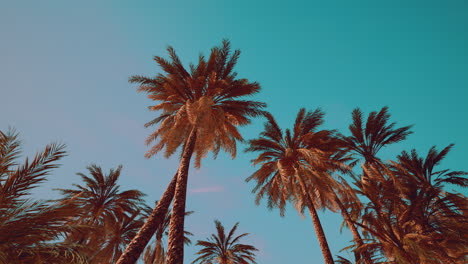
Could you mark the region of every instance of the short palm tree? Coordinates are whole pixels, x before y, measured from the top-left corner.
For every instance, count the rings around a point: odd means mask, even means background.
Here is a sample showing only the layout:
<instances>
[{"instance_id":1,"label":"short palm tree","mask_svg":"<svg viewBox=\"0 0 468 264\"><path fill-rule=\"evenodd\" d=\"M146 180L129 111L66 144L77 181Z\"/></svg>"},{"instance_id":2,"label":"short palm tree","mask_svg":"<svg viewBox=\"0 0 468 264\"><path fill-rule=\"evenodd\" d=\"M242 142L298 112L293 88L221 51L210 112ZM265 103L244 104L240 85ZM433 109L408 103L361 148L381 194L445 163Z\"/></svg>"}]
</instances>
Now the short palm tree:
<instances>
[{"instance_id":1,"label":"short palm tree","mask_svg":"<svg viewBox=\"0 0 468 264\"><path fill-rule=\"evenodd\" d=\"M67 241L72 241L84 246L89 251L86 253L90 262L94 263L99 263L116 261L122 252L121 248L125 246L132 240L136 233L143 223L140 212L146 208L143 202L143 198L144 194L137 190L131 190L121 191L117 182L121 174L122 166L120 166L116 169L111 169L107 175L102 170L98 165L92 165L87 167L90 177L82 173L78 173L85 185L74 184L75 189L57 189L62 193L63 197L59 201L72 203L77 207L77 211L74 221L79 227L68 234Z\"/></svg>"},{"instance_id":2,"label":"short palm tree","mask_svg":"<svg viewBox=\"0 0 468 264\"><path fill-rule=\"evenodd\" d=\"M212 150L215 157L222 148L234 158L236 153L236 142L243 139L236 127L250 124L250 118L263 114L262 109L266 104L255 101L242 100L243 97L254 95L260 91L260 84L250 82L246 79L236 79L237 74L233 70L241 51L231 52L229 41L225 40L221 46L213 48L208 61L201 55L197 66L191 65L189 71L184 67L173 48L168 48L170 61L158 56L154 58L165 73L152 78L135 76L130 79L131 82L140 84L139 91L148 93L148 97L158 103L150 107L150 111L158 111L159 116L145 125L150 126L159 124L158 129L148 137L147 144L154 144L145 156L150 157L164 149L166 157L171 156L180 146L184 146L177 174L175 189L170 185L160 201L161 210L158 215L161 220L170 204L171 191L174 190L174 201L169 234L168 257L168 264L183 263L184 220L188 172L192 154L196 155L195 166L199 167L202 159ZM125 252L118 264L134 263L151 236L153 230L148 229L146 233L137 235L136 241L129 246L129 252Z\"/></svg>"},{"instance_id":3,"label":"short palm tree","mask_svg":"<svg viewBox=\"0 0 468 264\"><path fill-rule=\"evenodd\" d=\"M35 201L30 197L31 191L45 181L51 170L58 167L57 161L66 155L63 144L52 144L48 145L30 161L26 159L22 164L18 163L20 143L17 132L10 130L5 133L0 130L0 263L85 263L85 258L79 253L77 244L58 242L63 238L62 234L70 230L73 226L69 219L75 215L76 207L71 203L53 203L49 201Z\"/></svg>"},{"instance_id":4,"label":"short palm tree","mask_svg":"<svg viewBox=\"0 0 468 264\"><path fill-rule=\"evenodd\" d=\"M216 220L215 221L217 232L216 234L212 234L207 240L198 240L196 245L203 248L197 252L198 258L191 263L208 264L244 264L255 263L255 251L259 251L254 246L245 244L240 244L239 240L249 234L245 233L238 236L234 235L238 227L239 222L235 224L227 235L223 226L220 221Z\"/></svg>"},{"instance_id":5,"label":"short palm tree","mask_svg":"<svg viewBox=\"0 0 468 264\"><path fill-rule=\"evenodd\" d=\"M278 207L282 216L287 201L292 200L299 209L308 208L325 262L329 264L334 262L316 209L326 207L333 209L336 207L334 190L338 188L338 182L327 172L340 168L340 163L332 158L332 154L328 152L332 147L328 144L331 139L332 131L323 130L317 131L318 126L323 123L323 112L318 109L312 112L301 109L298 114L292 132L288 128L284 134L272 115L266 114L268 120L265 124L265 128L260 137L249 141L249 148L245 151L252 152L259 152L259 156L251 162L262 166L246 180L256 180L256 187L252 190L257 193L256 203L266 196L268 200L268 207Z\"/></svg>"}]
</instances>

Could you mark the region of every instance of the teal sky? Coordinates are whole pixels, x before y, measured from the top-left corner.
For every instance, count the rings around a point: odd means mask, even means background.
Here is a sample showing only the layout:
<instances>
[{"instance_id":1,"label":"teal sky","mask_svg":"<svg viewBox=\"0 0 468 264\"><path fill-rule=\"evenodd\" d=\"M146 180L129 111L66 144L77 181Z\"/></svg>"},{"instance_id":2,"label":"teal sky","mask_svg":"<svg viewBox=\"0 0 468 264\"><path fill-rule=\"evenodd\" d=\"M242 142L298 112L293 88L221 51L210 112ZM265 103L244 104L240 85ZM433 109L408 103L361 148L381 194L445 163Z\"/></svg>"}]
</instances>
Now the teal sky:
<instances>
[{"instance_id":1,"label":"teal sky","mask_svg":"<svg viewBox=\"0 0 468 264\"><path fill-rule=\"evenodd\" d=\"M159 71L152 59L154 55L166 55L165 48L171 44L185 63L194 62L200 52L206 54L224 38L230 39L233 47L243 51L236 70L240 76L260 83L264 89L255 99L264 101L283 127L291 126L299 107L313 108L320 107L327 113L324 128L336 128L347 134L352 109L359 107L368 112L389 105L393 120L402 125L414 124L414 134L403 143L383 150L382 157L392 158L403 149L417 148L424 155L433 144L441 148L451 143L457 144L442 166L459 170L467 170L466 157L468 126L468 1L325 1L235 1L12 1L0 0L0 130L13 126L21 133L25 154L31 155L53 140L67 143L69 155L35 196L46 199L56 197L51 188L68 187L79 180L75 172L84 172L87 165L96 163L106 169L122 164L124 168L120 184L123 189L136 188L146 193L148 203L158 199L178 166L177 158L166 160L160 155L147 161L143 156L147 148L143 141L151 131L142 126L155 115L145 108L152 103L142 94L137 94L134 87L126 81L133 74L152 75ZM217 160L205 159L200 170L190 170L188 208L197 212L187 219L187 229L195 234L194 240L206 238L214 229L213 219L220 219L228 228L240 220L240 231L252 233L246 240L259 248L258 263L278 264L291 263L323 263L310 218L301 218L291 207L282 219L277 210L269 211L264 205L256 206L250 191L254 185L243 182L254 170L248 161L254 156L240 152L235 161L222 154ZM346 229L340 234L339 227L341 220L339 214L321 213L321 217L333 254L338 254L351 238ZM255 137L262 129L263 120L256 120L242 131L246 139ZM186 262L193 261L197 247L191 246L186 248Z\"/></svg>"}]
</instances>

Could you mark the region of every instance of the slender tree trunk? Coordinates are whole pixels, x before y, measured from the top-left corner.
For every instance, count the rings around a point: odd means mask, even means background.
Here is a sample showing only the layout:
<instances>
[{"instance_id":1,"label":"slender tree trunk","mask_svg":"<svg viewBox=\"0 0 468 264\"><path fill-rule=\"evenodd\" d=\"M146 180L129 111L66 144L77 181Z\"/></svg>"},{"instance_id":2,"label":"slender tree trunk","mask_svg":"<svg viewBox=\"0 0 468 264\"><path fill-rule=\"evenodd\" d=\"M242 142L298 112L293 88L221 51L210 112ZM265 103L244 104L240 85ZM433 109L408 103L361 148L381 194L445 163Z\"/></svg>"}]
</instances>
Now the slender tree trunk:
<instances>
[{"instance_id":1,"label":"slender tree trunk","mask_svg":"<svg viewBox=\"0 0 468 264\"><path fill-rule=\"evenodd\" d=\"M168 244L168 248L166 260L166 264L182 264L184 256L184 227L185 211L187 188L188 174L191 157L193 153L196 141L197 132L195 125L189 136L180 162L174 199L170 221Z\"/></svg>"},{"instance_id":2,"label":"slender tree trunk","mask_svg":"<svg viewBox=\"0 0 468 264\"><path fill-rule=\"evenodd\" d=\"M315 207L311 201L309 197L308 199L308 207L312 220L314 227L319 243L324 259L325 263L328 264L332 264L334 263L332 255L328 245L328 243Z\"/></svg>"},{"instance_id":3,"label":"slender tree trunk","mask_svg":"<svg viewBox=\"0 0 468 264\"><path fill-rule=\"evenodd\" d=\"M359 233L350 216L347 210L341 202L335 192L335 202L336 202L347 225L350 230L357 245L359 247L363 245L362 238ZM355 259L358 264L361 258L361 254L364 259L364 263L367 264L372 264L371 258L367 252L359 253L358 254L355 250L354 253Z\"/></svg>"},{"instance_id":4,"label":"slender tree trunk","mask_svg":"<svg viewBox=\"0 0 468 264\"><path fill-rule=\"evenodd\" d=\"M304 182L300 175L296 174L296 178L297 178L302 190L303 195L306 199L307 206L309 210L312 220L315 232L318 239L321 250L324 258L325 264L334 264L333 258L331 252L329 248L328 243L315 207L311 199Z\"/></svg>"},{"instance_id":5,"label":"slender tree trunk","mask_svg":"<svg viewBox=\"0 0 468 264\"><path fill-rule=\"evenodd\" d=\"M163 225L165 215L166 215L174 195L177 181L177 172L150 215L147 219L142 227L138 233L127 247L124 253L120 257L116 264L134 264L138 259L146 246L157 229L162 228L162 223Z\"/></svg>"}]
</instances>

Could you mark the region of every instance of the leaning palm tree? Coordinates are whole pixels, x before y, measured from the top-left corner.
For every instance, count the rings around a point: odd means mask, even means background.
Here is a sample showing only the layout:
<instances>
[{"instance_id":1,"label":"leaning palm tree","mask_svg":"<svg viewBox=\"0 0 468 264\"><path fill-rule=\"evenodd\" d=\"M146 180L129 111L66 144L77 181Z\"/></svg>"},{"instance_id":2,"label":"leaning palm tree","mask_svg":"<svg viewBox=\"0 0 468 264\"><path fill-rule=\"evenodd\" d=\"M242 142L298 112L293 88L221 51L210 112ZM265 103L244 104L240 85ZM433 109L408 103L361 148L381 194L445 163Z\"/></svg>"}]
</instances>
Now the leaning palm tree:
<instances>
[{"instance_id":1,"label":"leaning palm tree","mask_svg":"<svg viewBox=\"0 0 468 264\"><path fill-rule=\"evenodd\" d=\"M63 238L62 234L70 230L73 226L69 219L75 215L76 207L70 203L54 203L50 201L35 201L30 197L31 191L45 181L51 170L58 167L57 161L66 155L63 144L48 144L43 151L37 154L32 161L27 159L22 163L18 162L20 151L20 142L17 134L13 129L5 133L0 130L0 263L85 263L85 258L79 253L77 244L62 242L58 242Z\"/></svg>"},{"instance_id":2,"label":"leaning palm tree","mask_svg":"<svg viewBox=\"0 0 468 264\"><path fill-rule=\"evenodd\" d=\"M74 184L75 189L58 189L64 197L58 201L65 202L71 202L78 208L74 218L74 223L79 227L68 233L67 241L71 241L82 245L87 251L88 259L93 263L115 262L123 251L120 249L131 241L143 223L140 212L146 208L143 202L143 198L144 194L137 190L129 190L121 191L118 182L121 173L122 165L116 169L112 169L106 175L98 165L92 165L87 167L90 176L81 173L77 173L81 178L85 184Z\"/></svg>"},{"instance_id":3,"label":"leaning palm tree","mask_svg":"<svg viewBox=\"0 0 468 264\"><path fill-rule=\"evenodd\" d=\"M235 224L227 235L223 226L219 220L215 220L216 230L217 228L217 234L213 234L206 240L198 240L196 245L203 247L202 249L197 252L198 258L193 261L192 264L198 263L201 264L244 264L255 263L255 251L259 251L254 246L245 244L240 244L239 240L249 234L245 233L235 237L234 234L236 232L239 223Z\"/></svg>"},{"instance_id":4,"label":"leaning palm tree","mask_svg":"<svg viewBox=\"0 0 468 264\"><path fill-rule=\"evenodd\" d=\"M175 181L170 184L158 205L161 210L151 216L162 218L170 204L173 190L174 195L173 213L171 217L168 251L168 264L183 263L183 237L186 196L188 173L191 157L195 154L195 166L200 167L201 159L212 150L215 156L222 149L229 153L234 158L236 154L236 142L243 139L236 127L250 124L250 118L263 114L264 103L240 99L243 97L253 95L260 91L260 84L250 82L246 79L236 79L237 74L233 70L240 54L238 50L231 54L230 43L226 39L220 47L216 47L211 50L211 55L207 60L201 55L197 66L191 65L189 71L184 67L172 47L168 48L171 61L157 56L155 60L164 72L153 78L134 76L129 81L140 84L139 91L148 93L148 97L159 103L150 107L150 111L158 111L159 116L146 124L148 126L159 124L158 129L147 138L147 144L154 144L145 156L150 157L164 149L166 158L170 156L180 147L184 145ZM154 231L148 228L145 233L139 234L129 247L129 252L124 254L118 264L135 262L144 247L152 235Z\"/></svg>"},{"instance_id":5,"label":"leaning palm tree","mask_svg":"<svg viewBox=\"0 0 468 264\"><path fill-rule=\"evenodd\" d=\"M332 146L328 144L334 132L326 130L317 131L317 127L323 123L323 112L318 109L313 112L307 112L303 108L298 113L292 133L288 128L284 134L272 115L266 115L268 120L265 124L265 128L260 137L249 141L250 147L245 151L252 152L259 152L258 157L251 162L255 165L259 164L262 166L246 180L256 180L256 186L252 192L257 192L256 199L257 205L263 197L267 196L269 208L278 207L282 216L286 205L287 200L292 200L301 211L305 206L309 211L325 262L329 264L334 262L316 209L327 207L336 210L336 195L333 190L338 189L338 183L329 172L340 168L341 162L333 159L329 151Z\"/></svg>"}]
</instances>

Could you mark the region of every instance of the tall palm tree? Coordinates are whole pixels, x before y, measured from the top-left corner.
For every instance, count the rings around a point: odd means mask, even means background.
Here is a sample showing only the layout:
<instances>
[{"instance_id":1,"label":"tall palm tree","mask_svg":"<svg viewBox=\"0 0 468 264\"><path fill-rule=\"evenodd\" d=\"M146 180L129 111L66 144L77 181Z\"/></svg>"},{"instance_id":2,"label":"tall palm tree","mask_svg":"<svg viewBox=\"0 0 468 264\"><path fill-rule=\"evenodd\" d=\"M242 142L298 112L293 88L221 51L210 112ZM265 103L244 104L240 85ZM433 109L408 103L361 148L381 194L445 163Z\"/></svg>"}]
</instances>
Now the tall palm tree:
<instances>
[{"instance_id":1,"label":"tall palm tree","mask_svg":"<svg viewBox=\"0 0 468 264\"><path fill-rule=\"evenodd\" d=\"M353 166L362 159L364 162L363 167L374 165L379 166L384 170L386 167L377 155L381 149L389 145L400 142L406 139L408 135L413 134L410 130L411 126L396 127L396 123L390 123L390 115L388 111L388 107L384 107L379 111L374 111L370 113L365 121L364 120L362 111L358 108L354 109L352 113L352 123L349 127L351 134L350 136L339 135L348 152L354 155L354 159L349 166ZM368 174L363 173L360 177L352 177L355 181L355 186L358 187L357 194L373 196L373 194L365 190L369 183ZM362 246L362 242L358 242L360 236L354 224L350 224L351 220L347 215L345 219L353 234L355 242L358 247ZM364 262L369 262L369 256L364 252ZM359 216L354 214L354 218Z\"/></svg>"},{"instance_id":2,"label":"tall palm tree","mask_svg":"<svg viewBox=\"0 0 468 264\"><path fill-rule=\"evenodd\" d=\"M184 146L177 174L177 179L174 194L173 214L171 216L168 251L168 264L183 263L183 236L187 183L189 166L192 154L195 154L195 166L200 167L201 159L206 156L208 152L213 151L215 157L222 148L234 158L236 154L236 142L243 139L236 127L250 124L250 118L263 114L262 109L266 104L257 101L241 100L242 97L253 95L260 91L260 84L250 82L246 79L236 79L237 74L233 70L241 51L231 52L229 41L224 40L221 46L213 48L208 61L201 55L197 66L190 65L190 71L184 67L173 48L169 46L168 51L171 62L156 55L155 60L165 73L159 74L154 78L134 76L129 81L140 84L139 91L148 93L148 97L159 103L150 107L150 111L159 111L159 116L146 124L148 126L159 124L158 129L148 137L147 144L154 144L145 156L150 157L164 149L166 158L171 156L180 146ZM142 250L135 241L135 252L126 254L122 257L129 260L119 260L118 264L134 262ZM168 188L160 201L160 205L166 212L170 202L169 196L172 188ZM148 233L140 240L148 240ZM159 216L160 220L165 213Z\"/></svg>"},{"instance_id":3,"label":"tall palm tree","mask_svg":"<svg viewBox=\"0 0 468 264\"><path fill-rule=\"evenodd\" d=\"M254 246L245 244L240 244L239 240L249 234L245 233L238 236L234 235L238 227L239 222L235 224L227 235L223 226L219 220L215 220L216 230L217 228L217 234L213 234L206 240L198 240L196 245L203 247L202 249L197 252L198 258L193 261L192 264L198 263L201 264L244 264L255 263L255 251L259 251Z\"/></svg>"},{"instance_id":4,"label":"tall palm tree","mask_svg":"<svg viewBox=\"0 0 468 264\"><path fill-rule=\"evenodd\" d=\"M298 114L292 132L287 128L284 134L271 114L266 115L268 120L265 124L265 128L260 137L249 141L250 147L245 151L252 152L260 152L257 158L251 162L255 165L259 164L262 166L246 180L256 180L256 187L252 190L257 193L256 200L257 204L265 195L268 199L268 207L278 207L283 216L287 200L293 200L297 208L308 208L324 259L327 264L333 263L333 259L316 209L326 207L334 210L336 197L334 190L338 188L337 181L327 172L340 167L340 163L331 158L327 144L333 132L326 130L317 131L318 126L323 123L323 112L318 109L313 112L307 112L302 108Z\"/></svg>"},{"instance_id":5,"label":"tall palm tree","mask_svg":"<svg viewBox=\"0 0 468 264\"><path fill-rule=\"evenodd\" d=\"M26 160L22 163L18 162L20 151L20 142L17 134L13 129L6 132L0 131L0 263L84 263L85 259L78 251L78 246L72 243L57 242L62 238L62 234L70 230L72 225L69 220L74 214L76 207L69 203L53 203L49 201L35 201L30 197L31 191L45 181L51 170L58 167L57 161L66 155L63 144L48 144L43 151L37 154L32 161Z\"/></svg>"},{"instance_id":6,"label":"tall palm tree","mask_svg":"<svg viewBox=\"0 0 468 264\"><path fill-rule=\"evenodd\" d=\"M67 241L71 241L83 245L88 251L86 252L91 263L99 263L116 261L122 252L121 248L131 241L143 223L140 212L146 209L143 200L144 194L137 190L131 190L121 191L118 184L118 180L121 174L122 166L118 166L117 169L111 169L107 175L102 170L98 165L92 165L87 167L90 177L82 173L77 173L81 178L85 184L84 185L74 184L75 189L58 189L64 197L58 201L67 202L71 201L77 208L77 212L74 221L79 227L68 234Z\"/></svg>"}]
</instances>

